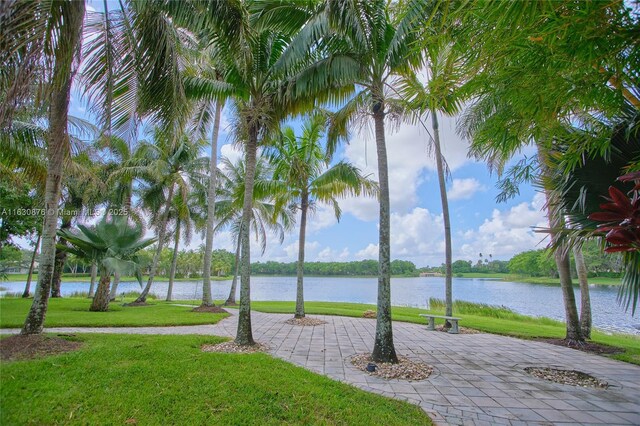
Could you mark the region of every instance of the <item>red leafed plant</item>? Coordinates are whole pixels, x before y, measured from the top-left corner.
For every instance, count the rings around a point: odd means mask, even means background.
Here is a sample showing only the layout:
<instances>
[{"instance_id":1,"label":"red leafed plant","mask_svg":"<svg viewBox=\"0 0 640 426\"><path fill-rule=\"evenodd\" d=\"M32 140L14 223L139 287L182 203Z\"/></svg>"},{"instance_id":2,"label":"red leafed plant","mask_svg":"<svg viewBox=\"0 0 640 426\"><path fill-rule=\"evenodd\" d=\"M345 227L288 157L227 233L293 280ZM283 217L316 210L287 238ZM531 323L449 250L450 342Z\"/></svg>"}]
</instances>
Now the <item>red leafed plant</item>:
<instances>
[{"instance_id":1,"label":"red leafed plant","mask_svg":"<svg viewBox=\"0 0 640 426\"><path fill-rule=\"evenodd\" d=\"M589 219L603 223L596 229L601 232L606 232L605 238L609 244L605 251L608 252L631 252L640 251L640 172L633 172L619 177L618 180L622 182L628 182L633 181L635 184L633 189L627 194L612 186L609 187L609 197L604 197L608 202L600 205L602 211L593 213L589 215Z\"/></svg>"}]
</instances>

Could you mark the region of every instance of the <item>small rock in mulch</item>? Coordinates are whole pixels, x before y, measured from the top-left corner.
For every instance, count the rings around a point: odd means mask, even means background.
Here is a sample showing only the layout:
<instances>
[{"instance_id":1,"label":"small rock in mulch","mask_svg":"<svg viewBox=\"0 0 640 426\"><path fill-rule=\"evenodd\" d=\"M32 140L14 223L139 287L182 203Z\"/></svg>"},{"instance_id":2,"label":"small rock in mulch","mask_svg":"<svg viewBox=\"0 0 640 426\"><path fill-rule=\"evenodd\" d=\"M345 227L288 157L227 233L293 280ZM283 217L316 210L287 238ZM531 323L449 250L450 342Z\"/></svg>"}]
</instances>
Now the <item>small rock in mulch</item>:
<instances>
[{"instance_id":1,"label":"small rock in mulch","mask_svg":"<svg viewBox=\"0 0 640 426\"><path fill-rule=\"evenodd\" d=\"M228 313L226 310L218 306L206 306L202 305L192 309L192 312L217 313Z\"/></svg>"},{"instance_id":2,"label":"small rock in mulch","mask_svg":"<svg viewBox=\"0 0 640 426\"><path fill-rule=\"evenodd\" d=\"M239 345L233 341L225 342L213 345L202 345L202 351L205 352L234 353L240 353L247 354L245 353L266 352L270 349L268 346L263 344L257 343L253 345Z\"/></svg>"},{"instance_id":3,"label":"small rock in mulch","mask_svg":"<svg viewBox=\"0 0 640 426\"><path fill-rule=\"evenodd\" d=\"M363 312L362 317L367 318L376 318L377 316L376 311L371 310L367 310Z\"/></svg>"},{"instance_id":4,"label":"small rock in mulch","mask_svg":"<svg viewBox=\"0 0 640 426\"><path fill-rule=\"evenodd\" d=\"M544 338L535 339L541 341L559 346L563 346L582 351L602 355L606 355L623 353L624 349L612 346L589 342L580 342L572 340Z\"/></svg>"},{"instance_id":5,"label":"small rock in mulch","mask_svg":"<svg viewBox=\"0 0 640 426\"><path fill-rule=\"evenodd\" d=\"M304 318L292 318L285 321L286 324L298 326L317 326L327 324L327 322L316 318L302 317Z\"/></svg>"},{"instance_id":6,"label":"small rock in mulch","mask_svg":"<svg viewBox=\"0 0 640 426\"><path fill-rule=\"evenodd\" d=\"M459 334L477 334L481 333L480 331L458 326ZM448 332L449 329L445 328L443 323L440 325L436 325L436 331L444 332Z\"/></svg>"},{"instance_id":7,"label":"small rock in mulch","mask_svg":"<svg viewBox=\"0 0 640 426\"><path fill-rule=\"evenodd\" d=\"M423 380L427 379L433 371L432 367L424 362L414 361L402 356L398 357L398 364L373 362L369 353L355 355L351 359L351 363L358 369L366 372L370 375L381 377L387 379L400 379L412 381ZM376 368L374 372L369 372L365 369L370 362L376 364Z\"/></svg>"},{"instance_id":8,"label":"small rock in mulch","mask_svg":"<svg viewBox=\"0 0 640 426\"><path fill-rule=\"evenodd\" d=\"M566 370L550 368L534 367L528 367L524 369L528 374L541 379L557 383L581 387L608 388L608 383L600 380L588 374L574 370Z\"/></svg>"},{"instance_id":9,"label":"small rock in mulch","mask_svg":"<svg viewBox=\"0 0 640 426\"><path fill-rule=\"evenodd\" d=\"M42 335L16 335L0 339L0 357L3 361L29 359L68 352L79 349L83 344L77 341L72 341L61 338Z\"/></svg>"}]
</instances>

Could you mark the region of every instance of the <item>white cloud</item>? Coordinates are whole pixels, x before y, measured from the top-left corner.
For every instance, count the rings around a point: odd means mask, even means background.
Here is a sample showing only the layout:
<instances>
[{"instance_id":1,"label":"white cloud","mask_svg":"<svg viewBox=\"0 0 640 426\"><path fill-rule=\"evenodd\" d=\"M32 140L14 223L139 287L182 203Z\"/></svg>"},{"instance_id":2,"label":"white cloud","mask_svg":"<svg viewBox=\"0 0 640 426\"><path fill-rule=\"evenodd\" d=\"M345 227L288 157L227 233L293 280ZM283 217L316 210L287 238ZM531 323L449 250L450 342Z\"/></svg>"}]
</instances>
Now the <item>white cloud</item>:
<instances>
[{"instance_id":1,"label":"white cloud","mask_svg":"<svg viewBox=\"0 0 640 426\"><path fill-rule=\"evenodd\" d=\"M307 233L311 234L323 229L329 228L338 223L333 208L327 205L321 204L316 207L315 212L309 211L307 218ZM299 210L296 210L296 221L299 222L300 214ZM297 223L295 230L296 236L299 231L299 226ZM342 203L338 203L342 206Z\"/></svg>"},{"instance_id":2,"label":"white cloud","mask_svg":"<svg viewBox=\"0 0 640 426\"><path fill-rule=\"evenodd\" d=\"M221 154L221 157L226 157L230 160L232 164L236 164L239 160L243 158L243 154L242 150L238 147L230 143L228 143L221 146L220 150Z\"/></svg>"},{"instance_id":3,"label":"white cloud","mask_svg":"<svg viewBox=\"0 0 640 426\"><path fill-rule=\"evenodd\" d=\"M387 126L386 134L391 208L392 212L406 213L416 206L418 201L417 191L420 185L424 182L427 172L436 170L436 164L429 148L429 135L421 126L402 125L396 133ZM377 160L375 141L373 137L364 132L355 136L349 145L345 147L344 154L347 160L355 164L365 173L378 181ZM468 143L462 140L455 132L455 118L439 116L442 150L451 170L455 170L467 162ZM344 211L352 214L361 220L372 221L378 217L378 208L376 200L359 197L344 200L341 204Z\"/></svg>"},{"instance_id":4,"label":"white cloud","mask_svg":"<svg viewBox=\"0 0 640 426\"><path fill-rule=\"evenodd\" d=\"M378 244L369 243L368 246L363 249L359 251L355 254L356 259L378 259L379 253Z\"/></svg>"},{"instance_id":5,"label":"white cloud","mask_svg":"<svg viewBox=\"0 0 640 426\"><path fill-rule=\"evenodd\" d=\"M391 213L391 259L404 259L412 261L418 265L431 264L440 264L440 258L444 256L444 243L442 215L433 214L429 210L417 207L407 214ZM378 259L378 244L371 243L363 249L356 253L356 258L363 259Z\"/></svg>"},{"instance_id":6,"label":"white cloud","mask_svg":"<svg viewBox=\"0 0 640 426\"><path fill-rule=\"evenodd\" d=\"M448 198L451 200L455 200L470 199L478 192L486 190L486 187L480 183L477 179L473 178L465 178L463 179L453 179L452 183L451 188L448 189Z\"/></svg>"},{"instance_id":7,"label":"white cloud","mask_svg":"<svg viewBox=\"0 0 640 426\"><path fill-rule=\"evenodd\" d=\"M320 251L315 259L317 261L328 262L341 261L345 261L350 258L350 254L349 249L345 247L342 251L339 252L327 246L322 250Z\"/></svg>"},{"instance_id":8,"label":"white cloud","mask_svg":"<svg viewBox=\"0 0 640 426\"><path fill-rule=\"evenodd\" d=\"M544 196L537 194L531 202L525 202L504 210L494 209L491 218L486 220L476 229L454 231L452 238L454 260L460 259L476 261L479 252L497 259L507 259L519 252L543 246L544 234L534 232L532 227L543 227L547 224L544 211L539 210L544 204ZM391 259L403 259L413 261L417 266L432 265L439 265L444 262L445 245L444 240L443 218L441 214L435 214L426 209L417 207L407 214L391 213ZM378 259L378 245L372 242L364 248L356 252L355 259Z\"/></svg>"},{"instance_id":9,"label":"white cloud","mask_svg":"<svg viewBox=\"0 0 640 426\"><path fill-rule=\"evenodd\" d=\"M460 238L465 242L459 246L458 257L470 260L476 260L479 253L492 254L494 258L500 258L507 259L519 252L544 246L545 234L537 233L533 231L532 227L547 227L548 223L544 212L540 207L544 205L544 195L536 194L530 203L522 203L512 207L507 211L494 210L490 219L485 219L484 223L480 225L478 229L460 234Z\"/></svg>"}]
</instances>

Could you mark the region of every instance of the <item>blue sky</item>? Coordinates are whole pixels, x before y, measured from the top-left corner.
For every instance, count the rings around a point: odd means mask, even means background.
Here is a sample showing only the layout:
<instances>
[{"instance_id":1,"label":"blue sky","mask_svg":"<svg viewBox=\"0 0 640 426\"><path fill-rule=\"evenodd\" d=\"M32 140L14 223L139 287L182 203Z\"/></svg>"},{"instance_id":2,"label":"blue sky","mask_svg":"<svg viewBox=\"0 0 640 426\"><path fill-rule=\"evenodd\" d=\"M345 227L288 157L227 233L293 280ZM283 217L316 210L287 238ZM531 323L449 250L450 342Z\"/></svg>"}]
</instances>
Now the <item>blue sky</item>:
<instances>
[{"instance_id":1,"label":"blue sky","mask_svg":"<svg viewBox=\"0 0 640 426\"><path fill-rule=\"evenodd\" d=\"M544 246L543 236L532 231L532 227L547 225L542 210L544 198L529 185L521 187L519 196L505 203L496 204L496 176L490 174L486 166L467 157L468 144L455 133L455 117L440 117L441 138L443 151L451 170L448 186L451 216L454 259L477 260L479 253L498 259L508 259L515 253ZM398 258L413 261L417 266L438 265L444 262L444 237L440 199L434 160L429 155L427 147L428 134L418 126L403 125L395 132L387 131L392 221L392 259ZM340 261L377 258L378 230L377 226L378 208L375 199L351 198L341 201L342 217L338 224L330 207L319 205L315 214L309 218L306 249L307 260ZM377 178L377 161L373 136L366 134L354 134L349 144L341 147L334 159L350 161L372 176ZM297 257L297 228L286 236L281 246L275 237L270 239L266 252L262 257L258 249L252 251L252 260L294 261ZM237 158L242 154L230 144L228 109L224 113L218 156ZM214 247L234 251L230 233L223 231L214 238ZM70 114L86 117L86 108L77 92L72 98ZM182 247L197 248L203 240L196 234L188 245ZM103 10L102 2L92 1L88 10ZM525 154L532 154L533 150L527 149Z\"/></svg>"},{"instance_id":2,"label":"blue sky","mask_svg":"<svg viewBox=\"0 0 640 426\"><path fill-rule=\"evenodd\" d=\"M486 166L467 157L468 144L455 133L455 118L440 116L443 150L452 171L448 186L452 227L454 259L477 260L479 254L505 260L518 252L544 246L543 236L532 231L532 226L544 226L543 197L529 185L522 186L520 195L506 203L497 204L495 200L498 190L494 187L497 177L490 174ZM428 134L416 126L404 125L395 132L387 132L392 220L392 257L413 261L417 266L440 265L444 260L444 236L435 161L429 156L427 146ZM378 228L377 200L360 197L340 201L343 214L338 224L331 208L320 204L309 220L306 246L307 260L337 261L377 258ZM355 164L368 174L377 177L377 159L375 153L375 143L370 134L353 135L349 144L340 148L334 160L345 159ZM297 255L297 228L287 235L282 246L272 237L264 257L256 249L252 254L252 260L294 261ZM228 124L229 119L225 112L219 146L219 156L240 157L241 153L230 144ZM215 237L214 245L231 250L232 246L229 234L224 232ZM191 246L196 247L201 239L195 236ZM524 153L530 155L533 151L527 148Z\"/></svg>"}]
</instances>

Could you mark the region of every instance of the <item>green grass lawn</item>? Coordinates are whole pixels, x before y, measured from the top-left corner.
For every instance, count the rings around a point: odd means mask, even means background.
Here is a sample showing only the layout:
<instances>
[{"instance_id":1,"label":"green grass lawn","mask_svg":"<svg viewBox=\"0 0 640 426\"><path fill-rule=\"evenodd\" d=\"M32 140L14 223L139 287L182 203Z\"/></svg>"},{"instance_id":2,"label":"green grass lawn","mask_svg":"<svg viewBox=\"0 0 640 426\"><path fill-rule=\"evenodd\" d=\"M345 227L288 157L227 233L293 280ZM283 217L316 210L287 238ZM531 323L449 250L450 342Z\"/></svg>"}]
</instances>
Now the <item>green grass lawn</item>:
<instances>
[{"instance_id":1,"label":"green grass lawn","mask_svg":"<svg viewBox=\"0 0 640 426\"><path fill-rule=\"evenodd\" d=\"M149 300L149 306L129 307L123 307L121 302L111 302L109 312L89 312L90 298L56 298L50 299L45 323L46 327L110 327L143 326L190 325L212 324L217 322L229 314L222 314L191 312L191 308L153 300ZM33 299L11 298L0 298L0 328L18 328L22 326Z\"/></svg>"},{"instance_id":2,"label":"green grass lawn","mask_svg":"<svg viewBox=\"0 0 640 426\"><path fill-rule=\"evenodd\" d=\"M83 348L77 351L35 360L3 362L2 373L0 425L49 424L133 424L144 425L173 424L177 425L234 424L276 425L285 424L347 424L430 425L430 420L420 408L404 402L388 399L324 377L264 354L249 355L205 353L200 350L201 345L220 342L220 338L205 336L173 336L107 335L80 335L75 338L84 342Z\"/></svg>"},{"instance_id":3,"label":"green grass lawn","mask_svg":"<svg viewBox=\"0 0 640 426\"><path fill-rule=\"evenodd\" d=\"M538 318L525 316L503 309L465 302L458 302L454 308L455 315L461 317L460 325L486 332L523 338L565 338L565 327L564 323L547 318ZM624 353L612 355L612 358L640 365L640 338L632 335L622 334L616 334L610 335L598 332L592 332L592 341L625 349ZM355 317L362 317L364 310L376 310L376 305L371 305L348 303L316 302L305 302L305 310L307 314L337 315ZM423 324L427 325L425 319L417 315L421 313L430 313L443 314L443 309L436 309L428 310L406 307L392 307L392 320ZM263 312L278 313L295 313L295 302L270 302L251 302L252 309Z\"/></svg>"},{"instance_id":4,"label":"green grass lawn","mask_svg":"<svg viewBox=\"0 0 640 426\"><path fill-rule=\"evenodd\" d=\"M554 285L560 286L559 278L543 277L534 277L501 273L462 273L462 278L479 278L492 279L515 282L521 282L537 284ZM587 279L590 285L621 285L621 278L601 277L592 277ZM578 286L579 284L576 278L573 281L574 286Z\"/></svg>"}]
</instances>

